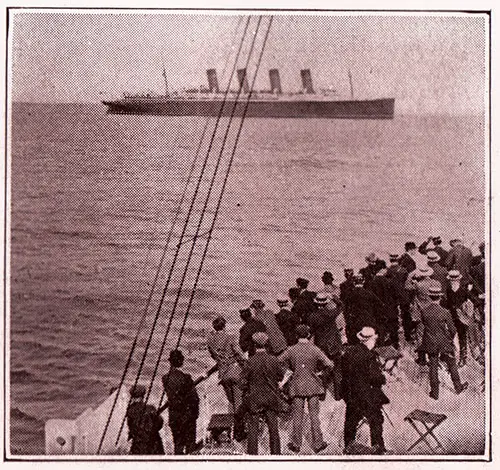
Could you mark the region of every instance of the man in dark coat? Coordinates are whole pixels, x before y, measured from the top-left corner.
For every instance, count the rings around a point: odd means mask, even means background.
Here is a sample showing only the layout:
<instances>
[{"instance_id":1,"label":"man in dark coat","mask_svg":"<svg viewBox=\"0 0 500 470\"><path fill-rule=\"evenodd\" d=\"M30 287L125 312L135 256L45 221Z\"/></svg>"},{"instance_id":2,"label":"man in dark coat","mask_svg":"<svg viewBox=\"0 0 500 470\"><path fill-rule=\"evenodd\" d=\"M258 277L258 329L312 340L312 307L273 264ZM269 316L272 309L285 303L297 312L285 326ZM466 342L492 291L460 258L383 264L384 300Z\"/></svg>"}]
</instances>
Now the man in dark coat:
<instances>
[{"instance_id":1,"label":"man in dark coat","mask_svg":"<svg viewBox=\"0 0 500 470\"><path fill-rule=\"evenodd\" d=\"M141 385L135 385L130 390L131 399L127 411L127 423L129 431L128 439L132 441L130 450L130 454L137 455L161 455L165 454L162 441L159 432L163 425L163 420L154 406L145 404L143 400L147 388Z\"/></svg>"},{"instance_id":2,"label":"man in dark coat","mask_svg":"<svg viewBox=\"0 0 500 470\"><path fill-rule=\"evenodd\" d=\"M399 255L395 254L390 254L389 257L390 261L390 265L385 276L393 281L392 282L398 294L398 303L401 314L401 318L404 334L406 341L411 341L414 330L414 325L411 318L410 309L411 299L410 292L405 287L406 280L409 272L399 264Z\"/></svg>"},{"instance_id":3,"label":"man in dark coat","mask_svg":"<svg viewBox=\"0 0 500 470\"><path fill-rule=\"evenodd\" d=\"M276 316L276 321L284 336L288 346L290 346L297 343L296 327L300 324L300 319L297 313L292 311L287 308L288 304L288 300L284 297L280 297L277 299L277 303L280 309Z\"/></svg>"},{"instance_id":4,"label":"man in dark coat","mask_svg":"<svg viewBox=\"0 0 500 470\"><path fill-rule=\"evenodd\" d=\"M327 308L329 301L329 297L324 293L317 293L315 300L316 310L311 313L308 320L308 324L311 332L314 338L314 344L323 351L328 358L332 361L334 365L332 369L331 379L333 379L334 391L334 398L340 401L340 386L341 376L340 361L342 349L342 342L341 335L336 322L337 317L340 313L340 308L332 309Z\"/></svg>"},{"instance_id":5,"label":"man in dark coat","mask_svg":"<svg viewBox=\"0 0 500 470\"><path fill-rule=\"evenodd\" d=\"M255 352L255 345L252 339L253 334L257 332L265 332L266 328L263 322L260 321L253 318L252 313L250 309L243 309L239 311L241 319L244 321L244 325L240 328L239 341L239 345L243 352L247 352L249 357L253 356Z\"/></svg>"},{"instance_id":6,"label":"man in dark coat","mask_svg":"<svg viewBox=\"0 0 500 470\"><path fill-rule=\"evenodd\" d=\"M270 450L272 455L277 455L281 453L277 414L283 410L283 402L279 388L279 383L284 377L284 368L276 357L269 354L266 350L268 338L267 333L258 332L253 335L253 340L256 346L256 351L243 368L240 381L240 385L244 393L244 402L249 414L247 445L247 452L251 455L258 455L259 419L262 414L265 419L269 430Z\"/></svg>"},{"instance_id":7,"label":"man in dark coat","mask_svg":"<svg viewBox=\"0 0 500 470\"><path fill-rule=\"evenodd\" d=\"M450 312L439 305L442 293L442 288L438 282L434 280L435 284L429 287L429 295L431 302L422 312L422 323L424 328L422 342L419 348L419 352L426 353L429 358L430 397L437 400L439 396L439 380L438 371L440 359L446 362L457 394L460 393L468 387L468 382L461 383L454 355L454 348L453 339L456 333L455 325L451 317Z\"/></svg>"},{"instance_id":8,"label":"man in dark coat","mask_svg":"<svg viewBox=\"0 0 500 470\"><path fill-rule=\"evenodd\" d=\"M458 336L459 341L460 357L458 365L460 367L466 364L468 348L468 324L464 323L460 317L459 310L469 298L468 282L464 281L464 276L457 270L450 270L448 274L448 280L446 300L444 306L450 311Z\"/></svg>"},{"instance_id":9,"label":"man in dark coat","mask_svg":"<svg viewBox=\"0 0 500 470\"><path fill-rule=\"evenodd\" d=\"M309 282L307 279L301 278L296 279L297 288L300 289L298 297L292 309L292 311L298 315L301 319L301 323L307 323L307 319L311 311L313 311L315 307L314 304L314 299L317 293L307 290Z\"/></svg>"},{"instance_id":10,"label":"man in dark coat","mask_svg":"<svg viewBox=\"0 0 500 470\"><path fill-rule=\"evenodd\" d=\"M440 283L443 290L444 300L446 299L446 294L445 292L447 284L447 280L448 272L446 268L441 265L441 259L439 254L435 251L429 250L427 253L427 263L429 267L433 269L433 273L429 278L436 280Z\"/></svg>"},{"instance_id":11,"label":"man in dark coat","mask_svg":"<svg viewBox=\"0 0 500 470\"><path fill-rule=\"evenodd\" d=\"M457 238L458 239L451 240L450 244L452 247L446 259L446 267L450 270L458 270L464 278L464 281L468 281L469 275L469 270L471 266L473 257L472 253L470 249L464 246L462 240Z\"/></svg>"},{"instance_id":12,"label":"man in dark coat","mask_svg":"<svg viewBox=\"0 0 500 470\"><path fill-rule=\"evenodd\" d=\"M364 280L359 274L354 277L354 287L350 292L347 298L344 315L346 326L346 334L349 344L354 344L358 342L357 333L364 326L370 326L378 330L381 326L381 312L384 306L380 300L370 291L363 287Z\"/></svg>"},{"instance_id":13,"label":"man in dark coat","mask_svg":"<svg viewBox=\"0 0 500 470\"><path fill-rule=\"evenodd\" d=\"M354 270L351 268L344 269L344 274L345 280L339 285L340 295L340 299L345 309L345 305L350 292L354 287Z\"/></svg>"},{"instance_id":14,"label":"man in dark coat","mask_svg":"<svg viewBox=\"0 0 500 470\"><path fill-rule=\"evenodd\" d=\"M447 257L448 253L441 245L442 244L442 240L440 236L431 236L419 246L418 250L421 254L426 255L429 251L433 251L437 253L439 257L439 264L444 267L445 267ZM429 245L432 241L433 246L429 247Z\"/></svg>"},{"instance_id":15,"label":"man in dark coat","mask_svg":"<svg viewBox=\"0 0 500 470\"><path fill-rule=\"evenodd\" d=\"M188 374L180 370L184 362L184 356L180 350L174 350L170 352L169 360L171 367L168 373L164 375L162 379L169 405L169 424L172 433L174 445L174 454L178 455L189 454L195 450L196 446L196 423L199 413L199 398L192 377Z\"/></svg>"},{"instance_id":16,"label":"man in dark coat","mask_svg":"<svg viewBox=\"0 0 500 470\"><path fill-rule=\"evenodd\" d=\"M413 242L405 242L405 253L401 256L399 260L399 264L406 269L408 273L413 272L417 267L416 263L415 258L417 254L416 244Z\"/></svg>"},{"instance_id":17,"label":"man in dark coat","mask_svg":"<svg viewBox=\"0 0 500 470\"><path fill-rule=\"evenodd\" d=\"M390 402L381 389L386 381L376 354L373 350L377 339L376 331L372 328L367 326L361 329L357 335L360 343L348 347L342 358L342 397L346 403L346 410L344 432L344 438L345 452L355 440L359 422L365 417L370 427L371 443L375 453L382 454L386 452L383 436L383 421L382 406Z\"/></svg>"},{"instance_id":18,"label":"man in dark coat","mask_svg":"<svg viewBox=\"0 0 500 470\"><path fill-rule=\"evenodd\" d=\"M371 253L365 258L368 264L366 267L360 269L359 274L363 276L365 282L365 286L369 286L368 285L376 274L381 269L386 268L386 264L384 260L379 259L375 253Z\"/></svg>"},{"instance_id":19,"label":"man in dark coat","mask_svg":"<svg viewBox=\"0 0 500 470\"><path fill-rule=\"evenodd\" d=\"M264 324L266 333L269 339L268 344L268 349L271 354L277 356L285 350L287 346L286 340L277 322L275 314L270 309L264 309L265 305L263 301L259 299L255 299L252 303L250 307L252 311L252 316L255 320L260 321Z\"/></svg>"},{"instance_id":20,"label":"man in dark coat","mask_svg":"<svg viewBox=\"0 0 500 470\"><path fill-rule=\"evenodd\" d=\"M381 310L383 314L381 319L383 324L379 325L380 331L379 335L382 339L382 344L387 345L391 345L399 350L399 326L398 303L398 293L396 285L392 280L386 277L387 269L380 269L375 275L368 287L384 306Z\"/></svg>"}]
</instances>

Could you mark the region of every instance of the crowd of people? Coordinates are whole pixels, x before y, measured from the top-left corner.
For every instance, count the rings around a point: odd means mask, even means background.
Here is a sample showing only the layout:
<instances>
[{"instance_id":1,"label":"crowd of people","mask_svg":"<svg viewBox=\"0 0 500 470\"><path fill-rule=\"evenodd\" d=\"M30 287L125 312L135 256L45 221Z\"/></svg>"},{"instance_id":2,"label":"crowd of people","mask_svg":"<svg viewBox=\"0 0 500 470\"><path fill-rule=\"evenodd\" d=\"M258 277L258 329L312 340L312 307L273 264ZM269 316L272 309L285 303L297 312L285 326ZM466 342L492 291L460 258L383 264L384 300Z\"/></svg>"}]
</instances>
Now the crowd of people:
<instances>
[{"instance_id":1,"label":"crowd of people","mask_svg":"<svg viewBox=\"0 0 500 470\"><path fill-rule=\"evenodd\" d=\"M430 398L439 399L439 361L446 363L457 395L465 390L469 384L460 380L459 368L466 364L469 350L476 361L484 362L485 243L479 245L480 255L474 256L460 239L451 240L449 253L444 249L440 237L430 237L418 247L414 242L406 242L404 254L389 254L389 265L372 252L366 257L367 265L356 274L350 267L344 270L345 280L337 286L331 272L325 271L322 276L323 289L319 292L308 291L308 279L298 278L286 296L277 296L277 312L265 308L263 300L257 299L239 312L243 323L237 337L226 330L226 320L222 315L213 320L213 329L207 339L208 351L217 364L219 380L234 414L234 438L239 441L246 440L247 454L258 454L259 423L262 419L268 425L271 455L282 453L277 417L282 413L292 414L292 430L287 448L298 453L302 445L304 411L306 402L310 421L313 452L319 453L329 445L323 439L319 414L321 401L328 389L336 400L345 400L344 452L348 453L355 440L359 422L365 418L370 427L372 451L379 454L386 452L383 436L383 405L390 402L382 390L386 380L377 352L377 347L388 346L399 352L403 342L414 350L418 365L429 367ZM172 432L175 454L190 454L196 449L196 424L199 400L192 377L181 370L184 359L181 351L173 350L169 358L172 369L162 378L169 408L169 425ZM127 413L133 453L163 453L156 436L163 423L153 420L149 427L152 434L150 447L134 444L141 439L136 424L141 388L130 391L135 398ZM458 335L459 361L455 359L454 335ZM146 404L142 403L142 414L147 416Z\"/></svg>"}]
</instances>

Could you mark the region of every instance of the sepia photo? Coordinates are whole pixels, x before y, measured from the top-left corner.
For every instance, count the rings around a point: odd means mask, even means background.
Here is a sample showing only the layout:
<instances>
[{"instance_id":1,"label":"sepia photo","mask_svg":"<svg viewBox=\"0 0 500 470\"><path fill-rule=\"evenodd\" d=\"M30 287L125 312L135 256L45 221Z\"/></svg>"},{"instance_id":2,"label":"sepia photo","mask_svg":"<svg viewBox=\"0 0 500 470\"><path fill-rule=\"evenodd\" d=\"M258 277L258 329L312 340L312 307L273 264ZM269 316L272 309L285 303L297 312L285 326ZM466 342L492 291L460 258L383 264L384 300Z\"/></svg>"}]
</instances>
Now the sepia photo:
<instances>
[{"instance_id":1,"label":"sepia photo","mask_svg":"<svg viewBox=\"0 0 500 470\"><path fill-rule=\"evenodd\" d=\"M154 9L8 8L7 13L5 280L5 461L327 460L490 460L490 444L490 13L485 11Z\"/></svg>"}]
</instances>

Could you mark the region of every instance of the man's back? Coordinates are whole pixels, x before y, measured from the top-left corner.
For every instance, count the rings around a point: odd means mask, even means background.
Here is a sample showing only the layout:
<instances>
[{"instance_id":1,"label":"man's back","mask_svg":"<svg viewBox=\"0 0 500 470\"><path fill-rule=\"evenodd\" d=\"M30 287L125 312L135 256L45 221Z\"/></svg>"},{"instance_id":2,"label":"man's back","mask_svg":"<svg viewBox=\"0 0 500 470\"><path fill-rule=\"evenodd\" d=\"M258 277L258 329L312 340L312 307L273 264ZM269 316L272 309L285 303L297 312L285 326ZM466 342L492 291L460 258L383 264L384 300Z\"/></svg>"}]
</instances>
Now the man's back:
<instances>
[{"instance_id":1,"label":"man's back","mask_svg":"<svg viewBox=\"0 0 500 470\"><path fill-rule=\"evenodd\" d=\"M171 368L171 370L162 377L164 387L169 403L169 417L170 419L188 415L191 416L198 416L199 406L199 398L191 375L187 374L176 368Z\"/></svg>"},{"instance_id":2,"label":"man's back","mask_svg":"<svg viewBox=\"0 0 500 470\"><path fill-rule=\"evenodd\" d=\"M255 352L255 345L252 339L252 335L257 332L265 332L266 328L263 322L260 321L253 318L249 318L240 329L239 342L240 347L243 352L248 352L249 356L252 356Z\"/></svg>"},{"instance_id":3,"label":"man's back","mask_svg":"<svg viewBox=\"0 0 500 470\"><path fill-rule=\"evenodd\" d=\"M453 338L456 334L456 330L450 312L446 309L435 303L431 303L422 310L421 316L424 329L420 350L430 353L446 352L450 353L454 351Z\"/></svg>"},{"instance_id":4,"label":"man's back","mask_svg":"<svg viewBox=\"0 0 500 470\"><path fill-rule=\"evenodd\" d=\"M236 342L235 337L224 330L210 332L207 341L207 347L212 357L217 363L220 378L223 379L226 373L233 364L242 362L244 359L243 353Z\"/></svg>"}]
</instances>

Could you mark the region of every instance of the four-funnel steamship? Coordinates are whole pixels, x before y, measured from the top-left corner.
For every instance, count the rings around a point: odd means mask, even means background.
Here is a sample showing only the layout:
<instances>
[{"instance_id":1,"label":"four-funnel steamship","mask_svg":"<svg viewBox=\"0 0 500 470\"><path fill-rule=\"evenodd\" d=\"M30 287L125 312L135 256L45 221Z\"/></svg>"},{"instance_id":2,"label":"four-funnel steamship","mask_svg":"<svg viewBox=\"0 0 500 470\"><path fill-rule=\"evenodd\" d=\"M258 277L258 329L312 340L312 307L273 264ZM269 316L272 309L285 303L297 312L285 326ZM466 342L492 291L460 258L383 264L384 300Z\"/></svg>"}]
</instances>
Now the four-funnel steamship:
<instances>
[{"instance_id":1,"label":"four-funnel steamship","mask_svg":"<svg viewBox=\"0 0 500 470\"><path fill-rule=\"evenodd\" d=\"M245 116L250 117L281 118L324 118L355 119L393 119L395 98L385 98L368 100L340 99L330 92L315 93L309 68L301 71L303 90L297 93L283 93L278 69L270 69L269 73L271 90L252 93ZM237 70L238 81L241 88L241 94L233 90L226 94L220 91L215 68L207 70L209 88L194 89L154 96L150 94L142 95L126 95L121 99L113 101L102 101L108 108L108 113L117 114L132 114L182 116L221 116L232 116L241 117L245 112L249 88L246 69Z\"/></svg>"}]
</instances>

